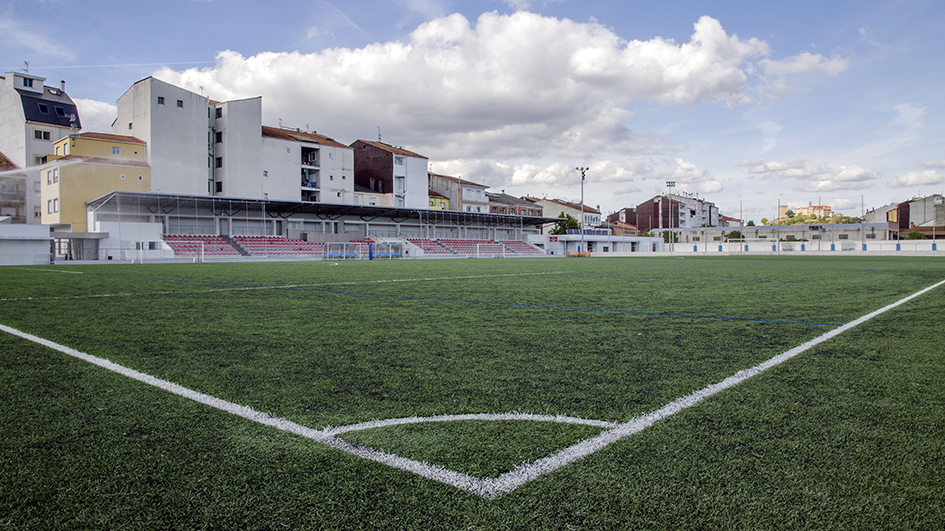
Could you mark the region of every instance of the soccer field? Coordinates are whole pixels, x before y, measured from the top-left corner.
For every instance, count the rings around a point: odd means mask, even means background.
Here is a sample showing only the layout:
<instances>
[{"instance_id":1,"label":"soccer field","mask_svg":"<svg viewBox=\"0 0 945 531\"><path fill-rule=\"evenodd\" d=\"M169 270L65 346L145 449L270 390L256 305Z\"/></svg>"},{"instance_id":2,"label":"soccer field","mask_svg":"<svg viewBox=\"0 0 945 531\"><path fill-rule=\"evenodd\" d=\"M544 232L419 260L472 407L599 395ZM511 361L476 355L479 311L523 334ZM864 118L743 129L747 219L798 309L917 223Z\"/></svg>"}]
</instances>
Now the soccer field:
<instances>
[{"instance_id":1,"label":"soccer field","mask_svg":"<svg viewBox=\"0 0 945 531\"><path fill-rule=\"evenodd\" d=\"M945 260L919 257L761 257L514 259L202 264L70 265L0 268L0 388L5 406L0 424L0 525L12 529L623 529L840 528L937 529L945 518L945 295Z\"/></svg>"}]
</instances>

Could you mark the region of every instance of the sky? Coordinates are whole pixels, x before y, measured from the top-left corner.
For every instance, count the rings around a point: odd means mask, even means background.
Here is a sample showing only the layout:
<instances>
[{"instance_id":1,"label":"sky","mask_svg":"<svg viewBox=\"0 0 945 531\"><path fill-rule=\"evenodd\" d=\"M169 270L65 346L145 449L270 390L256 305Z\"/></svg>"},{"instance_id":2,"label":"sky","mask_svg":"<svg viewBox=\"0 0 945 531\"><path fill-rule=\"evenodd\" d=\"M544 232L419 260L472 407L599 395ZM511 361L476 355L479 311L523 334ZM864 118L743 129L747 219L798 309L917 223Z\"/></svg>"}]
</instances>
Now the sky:
<instances>
[{"instance_id":1,"label":"sky","mask_svg":"<svg viewBox=\"0 0 945 531\"><path fill-rule=\"evenodd\" d=\"M675 182L674 192L686 192L715 203L725 215L754 221L777 216L778 205L825 204L846 215L945 191L945 3L940 0L798 0L793 2L538 0L338 0L167 0L159 3L110 0L0 0L0 69L5 72L27 70L53 86L65 79L67 92L77 103L84 131L110 132L118 98L138 80L152 76L221 101L262 96L263 123L319 132L344 143L379 139L429 157L431 171L460 177L512 195L581 200L581 167L585 167L584 202L609 214L667 191L667 181Z\"/></svg>"}]
</instances>

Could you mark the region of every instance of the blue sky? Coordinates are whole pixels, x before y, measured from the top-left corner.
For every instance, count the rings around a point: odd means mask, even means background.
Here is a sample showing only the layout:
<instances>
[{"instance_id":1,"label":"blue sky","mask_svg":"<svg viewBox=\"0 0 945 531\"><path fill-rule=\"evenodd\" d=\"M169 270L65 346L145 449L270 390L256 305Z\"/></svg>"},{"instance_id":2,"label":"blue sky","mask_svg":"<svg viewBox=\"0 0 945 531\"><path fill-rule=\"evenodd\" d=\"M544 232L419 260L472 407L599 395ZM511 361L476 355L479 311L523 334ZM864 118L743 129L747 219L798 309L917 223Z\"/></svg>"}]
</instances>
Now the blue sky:
<instances>
[{"instance_id":1,"label":"blue sky","mask_svg":"<svg viewBox=\"0 0 945 531\"><path fill-rule=\"evenodd\" d=\"M116 99L135 82L150 75L221 100L262 95L264 123L314 130L346 143L376 137L430 157L432 171L461 176L511 194L580 199L580 177L573 167L588 166L585 201L608 212L639 203L664 190L666 181L718 204L726 215L757 220L776 216L778 202L794 206L823 203L849 215L916 196L945 192L945 89L945 3L933 0L780 2L521 0L466 2L443 0L254 1L234 0L145 2L26 0L0 3L0 67L6 72L25 68L54 86L61 78L78 105L85 130L110 131Z\"/></svg>"}]
</instances>

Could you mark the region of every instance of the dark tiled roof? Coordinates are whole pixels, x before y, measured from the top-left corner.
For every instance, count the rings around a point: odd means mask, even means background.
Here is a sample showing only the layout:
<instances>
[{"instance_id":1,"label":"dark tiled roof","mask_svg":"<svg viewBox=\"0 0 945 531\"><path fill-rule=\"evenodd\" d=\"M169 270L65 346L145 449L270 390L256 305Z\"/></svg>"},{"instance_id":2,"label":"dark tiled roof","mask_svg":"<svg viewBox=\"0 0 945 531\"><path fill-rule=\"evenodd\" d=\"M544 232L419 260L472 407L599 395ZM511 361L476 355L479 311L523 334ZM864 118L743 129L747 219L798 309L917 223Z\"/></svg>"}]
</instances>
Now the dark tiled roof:
<instances>
[{"instance_id":1,"label":"dark tiled roof","mask_svg":"<svg viewBox=\"0 0 945 531\"><path fill-rule=\"evenodd\" d=\"M580 203L575 203L562 200L558 199L546 199L546 201L559 204L568 208L581 211L582 207ZM598 210L585 204L583 207L583 211L586 213L600 213Z\"/></svg>"},{"instance_id":2,"label":"dark tiled roof","mask_svg":"<svg viewBox=\"0 0 945 531\"><path fill-rule=\"evenodd\" d=\"M70 127L72 123L69 116L75 115L75 124L77 128L82 128L76 106L69 96L57 88L45 87L42 95L19 89L15 89L20 96L26 121L44 123L64 127Z\"/></svg>"},{"instance_id":3,"label":"dark tiled roof","mask_svg":"<svg viewBox=\"0 0 945 531\"><path fill-rule=\"evenodd\" d=\"M0 170L13 170L18 168L14 163L1 152L0 153Z\"/></svg>"},{"instance_id":4,"label":"dark tiled roof","mask_svg":"<svg viewBox=\"0 0 945 531\"><path fill-rule=\"evenodd\" d=\"M435 191L429 188L428 192L428 196L430 197L434 197L448 199L448 197L447 196Z\"/></svg>"},{"instance_id":5,"label":"dark tiled roof","mask_svg":"<svg viewBox=\"0 0 945 531\"><path fill-rule=\"evenodd\" d=\"M495 193L485 192L490 202L501 204L511 205L521 207L530 207L535 208L534 204L526 200L514 197L504 193Z\"/></svg>"},{"instance_id":6,"label":"dark tiled roof","mask_svg":"<svg viewBox=\"0 0 945 531\"><path fill-rule=\"evenodd\" d=\"M279 139L319 144L334 147L350 148L350 147L325 136L314 133L303 132L298 130L271 127L269 126L262 126L262 136Z\"/></svg>"},{"instance_id":7,"label":"dark tiled roof","mask_svg":"<svg viewBox=\"0 0 945 531\"><path fill-rule=\"evenodd\" d=\"M118 142L134 143L146 145L146 142L133 136L121 135L117 135L108 133L86 132L70 136L77 138L95 139Z\"/></svg>"},{"instance_id":8,"label":"dark tiled roof","mask_svg":"<svg viewBox=\"0 0 945 531\"><path fill-rule=\"evenodd\" d=\"M427 157L407 150L389 145L382 142L376 142L363 140L359 140L354 143L360 142L376 148L384 150L394 154L397 154L427 159Z\"/></svg>"},{"instance_id":9,"label":"dark tiled roof","mask_svg":"<svg viewBox=\"0 0 945 531\"><path fill-rule=\"evenodd\" d=\"M480 184L467 180L459 178L430 172L429 175L438 178L446 180L453 182L460 183L476 187L485 188L489 186Z\"/></svg>"},{"instance_id":10,"label":"dark tiled roof","mask_svg":"<svg viewBox=\"0 0 945 531\"><path fill-rule=\"evenodd\" d=\"M68 155L52 161L57 163L62 162L77 162L95 164L131 167L146 168L150 168L150 165L146 162L115 158L96 157L92 157L73 155Z\"/></svg>"}]
</instances>

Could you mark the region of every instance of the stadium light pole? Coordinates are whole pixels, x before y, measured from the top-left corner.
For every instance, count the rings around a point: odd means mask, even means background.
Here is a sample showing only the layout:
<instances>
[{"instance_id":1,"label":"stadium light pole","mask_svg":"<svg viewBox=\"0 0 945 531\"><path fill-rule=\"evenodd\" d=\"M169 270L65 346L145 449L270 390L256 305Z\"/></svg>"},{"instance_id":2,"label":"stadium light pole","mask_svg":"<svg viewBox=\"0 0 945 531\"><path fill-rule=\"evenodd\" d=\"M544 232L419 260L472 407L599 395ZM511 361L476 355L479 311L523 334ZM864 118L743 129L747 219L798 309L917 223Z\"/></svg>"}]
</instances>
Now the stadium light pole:
<instances>
[{"instance_id":1,"label":"stadium light pole","mask_svg":"<svg viewBox=\"0 0 945 531\"><path fill-rule=\"evenodd\" d=\"M575 170L581 172L581 212L580 229L582 238L581 239L581 249L579 249L579 252L584 252L585 245L584 226L584 183L586 172L589 168L585 167L576 167Z\"/></svg>"},{"instance_id":2,"label":"stadium light pole","mask_svg":"<svg viewBox=\"0 0 945 531\"><path fill-rule=\"evenodd\" d=\"M669 191L668 195L669 203L669 226L670 252L672 252L674 248L673 231L672 233L673 225L672 200L671 196L672 194L672 190L675 186L675 181L666 181L666 185Z\"/></svg>"}]
</instances>

